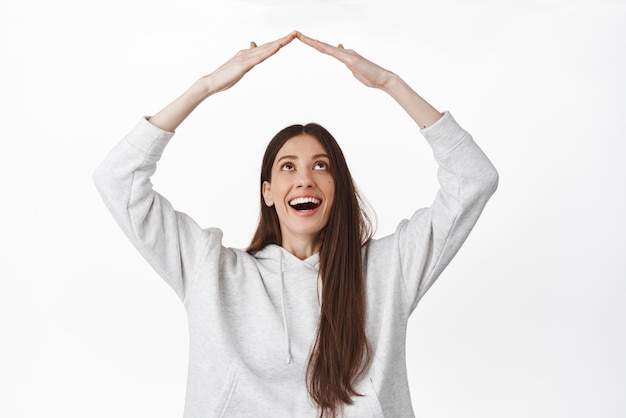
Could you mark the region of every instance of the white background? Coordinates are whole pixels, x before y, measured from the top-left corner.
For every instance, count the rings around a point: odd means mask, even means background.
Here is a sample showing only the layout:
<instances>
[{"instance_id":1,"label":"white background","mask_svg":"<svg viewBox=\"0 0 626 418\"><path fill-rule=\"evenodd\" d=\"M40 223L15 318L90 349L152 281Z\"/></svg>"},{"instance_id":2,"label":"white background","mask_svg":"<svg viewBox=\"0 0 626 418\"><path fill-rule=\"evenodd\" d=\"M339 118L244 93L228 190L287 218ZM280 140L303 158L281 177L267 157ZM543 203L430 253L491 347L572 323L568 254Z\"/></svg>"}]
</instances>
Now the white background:
<instances>
[{"instance_id":1,"label":"white background","mask_svg":"<svg viewBox=\"0 0 626 418\"><path fill-rule=\"evenodd\" d=\"M195 79L211 71L252 40L260 44L296 29L334 44L339 42L397 73L440 110L449 109L486 152L500 172L500 186L463 249L417 308L408 331L408 364L414 409L418 417L626 417L626 225L625 112L626 108L626 3L620 0L579 1L381 1L281 0L247 1L8 1L0 7L0 113L2 122L0 140L0 417L182 417L187 363L187 329L183 305L131 246L105 209L91 181L91 173L110 148L145 114L153 114L185 90ZM401 219L431 202L437 186L431 152L410 119L385 93L362 87L342 65L296 42L248 74L235 88L209 99L182 125L161 162L154 186L202 225L222 227L226 246L246 247L254 229L258 210L257 180L262 151L273 134L290 123L318 121L339 139L357 182L378 215L378 237L390 233Z\"/></svg>"}]
</instances>

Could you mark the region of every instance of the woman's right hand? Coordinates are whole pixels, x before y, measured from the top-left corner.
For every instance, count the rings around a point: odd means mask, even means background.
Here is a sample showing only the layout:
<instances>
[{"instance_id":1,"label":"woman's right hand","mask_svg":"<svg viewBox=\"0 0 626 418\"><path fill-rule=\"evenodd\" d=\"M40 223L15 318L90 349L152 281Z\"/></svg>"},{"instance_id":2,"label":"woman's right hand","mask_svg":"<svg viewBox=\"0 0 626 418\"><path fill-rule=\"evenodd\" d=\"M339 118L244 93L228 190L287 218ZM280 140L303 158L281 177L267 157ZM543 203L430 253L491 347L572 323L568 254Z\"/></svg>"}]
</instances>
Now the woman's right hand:
<instances>
[{"instance_id":1,"label":"woman's right hand","mask_svg":"<svg viewBox=\"0 0 626 418\"><path fill-rule=\"evenodd\" d=\"M276 53L284 46L290 43L296 36L296 30L286 36L259 46L252 42L250 44L250 48L241 50L229 60L213 72L201 78L200 81L204 83L206 87L211 94L226 90L235 84L251 69Z\"/></svg>"},{"instance_id":2,"label":"woman's right hand","mask_svg":"<svg viewBox=\"0 0 626 418\"><path fill-rule=\"evenodd\" d=\"M322 53L332 56L345 65L361 83L369 87L382 89L392 96L421 128L426 128L441 118L442 114L420 96L398 76L361 56L353 50L346 49L340 44L336 47L296 32L299 40Z\"/></svg>"},{"instance_id":3,"label":"woman's right hand","mask_svg":"<svg viewBox=\"0 0 626 418\"><path fill-rule=\"evenodd\" d=\"M317 50L322 53L333 57L342 63L352 72L356 79L368 87L383 89L385 88L394 74L380 66L366 59L353 50L344 48L342 44L335 47L327 43L309 37L297 31L296 33L297 38L305 44Z\"/></svg>"},{"instance_id":4,"label":"woman's right hand","mask_svg":"<svg viewBox=\"0 0 626 418\"><path fill-rule=\"evenodd\" d=\"M252 41L249 49L241 50L233 57L213 72L199 79L183 94L156 114L150 118L150 122L161 129L172 132L179 126L200 103L212 94L228 89L238 82L245 74L258 64L272 56L296 37L295 31L284 37L258 46Z\"/></svg>"}]
</instances>

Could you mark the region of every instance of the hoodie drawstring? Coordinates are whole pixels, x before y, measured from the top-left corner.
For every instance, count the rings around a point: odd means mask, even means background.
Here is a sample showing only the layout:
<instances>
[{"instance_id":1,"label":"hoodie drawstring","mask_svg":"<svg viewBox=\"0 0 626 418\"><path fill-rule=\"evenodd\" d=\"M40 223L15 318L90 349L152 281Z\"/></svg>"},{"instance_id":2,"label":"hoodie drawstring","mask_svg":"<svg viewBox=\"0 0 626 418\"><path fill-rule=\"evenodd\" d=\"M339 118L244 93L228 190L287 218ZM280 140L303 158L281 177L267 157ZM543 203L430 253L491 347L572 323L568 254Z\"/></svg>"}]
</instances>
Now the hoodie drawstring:
<instances>
[{"instance_id":1,"label":"hoodie drawstring","mask_svg":"<svg viewBox=\"0 0 626 418\"><path fill-rule=\"evenodd\" d=\"M292 357L290 347L290 342L287 315L285 300L285 287L283 269L283 255L281 251L280 258L280 273L281 295L282 313L285 338L285 348L287 356L287 364L290 364Z\"/></svg>"}]
</instances>

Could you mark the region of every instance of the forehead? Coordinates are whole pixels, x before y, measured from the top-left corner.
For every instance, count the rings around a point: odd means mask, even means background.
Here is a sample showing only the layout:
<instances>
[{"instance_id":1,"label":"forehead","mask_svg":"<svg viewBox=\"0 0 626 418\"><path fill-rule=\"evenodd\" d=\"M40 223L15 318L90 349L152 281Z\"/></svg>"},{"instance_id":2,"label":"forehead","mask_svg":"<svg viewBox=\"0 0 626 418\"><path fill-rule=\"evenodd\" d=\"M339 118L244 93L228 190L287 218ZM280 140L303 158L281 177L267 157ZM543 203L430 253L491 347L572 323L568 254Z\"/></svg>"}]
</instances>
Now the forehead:
<instances>
[{"instance_id":1,"label":"forehead","mask_svg":"<svg viewBox=\"0 0 626 418\"><path fill-rule=\"evenodd\" d=\"M278 159L286 155L290 155L300 157L312 156L327 153L325 149L317 138L309 134L301 134L291 138L285 142L278 152L276 159Z\"/></svg>"}]
</instances>

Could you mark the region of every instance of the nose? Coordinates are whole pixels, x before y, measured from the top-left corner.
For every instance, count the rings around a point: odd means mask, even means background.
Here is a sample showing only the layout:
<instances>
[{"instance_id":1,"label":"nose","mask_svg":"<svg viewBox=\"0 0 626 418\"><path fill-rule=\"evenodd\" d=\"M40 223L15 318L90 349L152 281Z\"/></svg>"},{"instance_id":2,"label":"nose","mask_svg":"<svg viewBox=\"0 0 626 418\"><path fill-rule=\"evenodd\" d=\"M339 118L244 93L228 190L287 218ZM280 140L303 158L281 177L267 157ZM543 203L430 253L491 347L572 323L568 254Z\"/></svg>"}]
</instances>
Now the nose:
<instances>
[{"instance_id":1,"label":"nose","mask_svg":"<svg viewBox=\"0 0 626 418\"><path fill-rule=\"evenodd\" d=\"M311 171L306 170L298 172L297 187L302 188L309 188L314 186L314 182Z\"/></svg>"}]
</instances>

